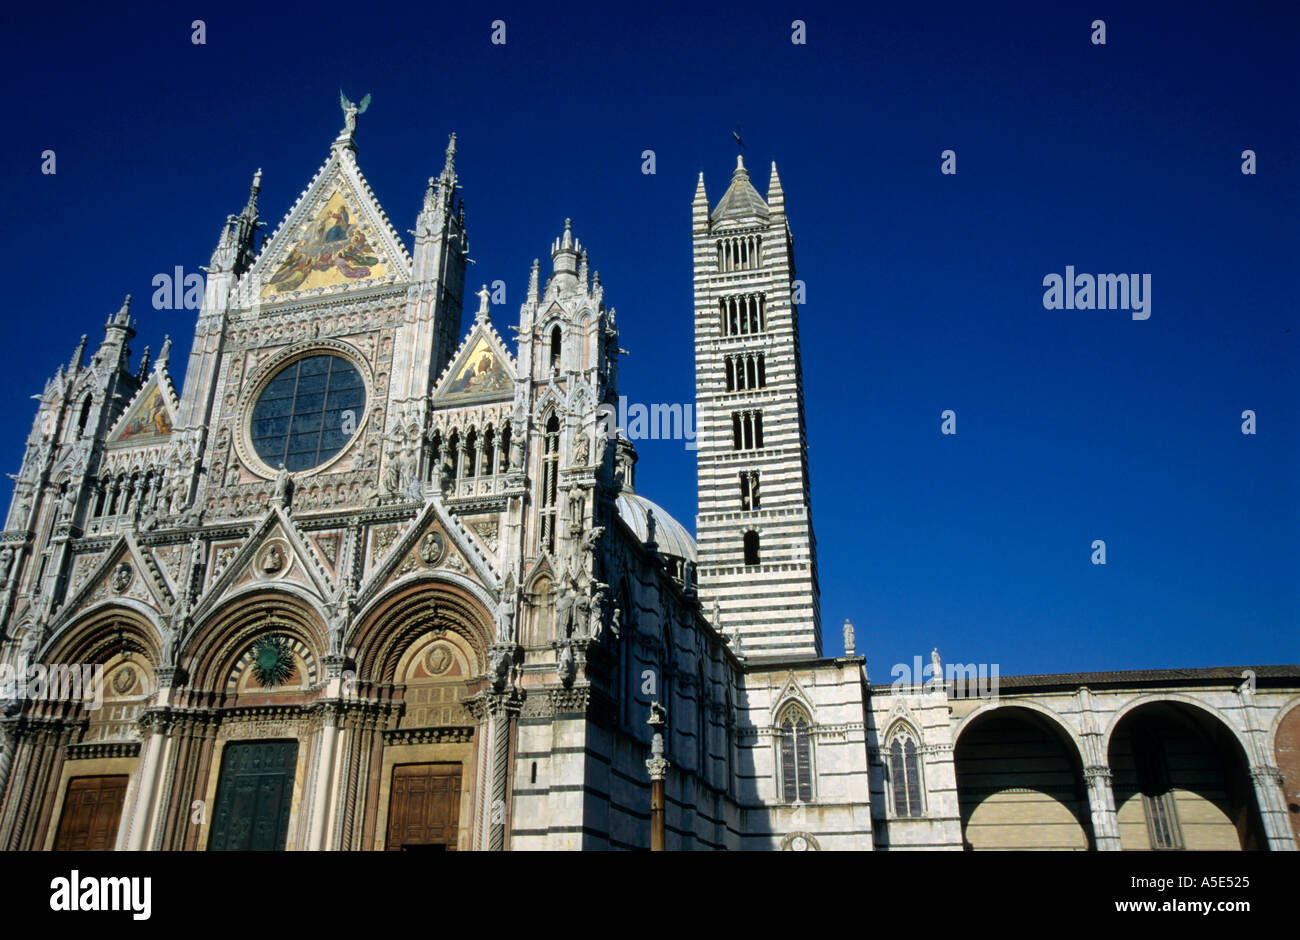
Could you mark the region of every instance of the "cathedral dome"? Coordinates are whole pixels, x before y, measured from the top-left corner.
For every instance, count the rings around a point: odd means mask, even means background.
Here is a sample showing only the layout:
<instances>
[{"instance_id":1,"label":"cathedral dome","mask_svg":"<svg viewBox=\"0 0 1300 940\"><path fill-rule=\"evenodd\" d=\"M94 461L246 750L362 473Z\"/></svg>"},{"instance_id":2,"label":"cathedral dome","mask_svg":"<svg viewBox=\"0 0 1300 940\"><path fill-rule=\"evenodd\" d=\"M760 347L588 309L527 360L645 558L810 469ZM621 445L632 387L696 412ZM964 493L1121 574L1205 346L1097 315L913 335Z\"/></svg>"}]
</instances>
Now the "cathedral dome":
<instances>
[{"instance_id":1,"label":"cathedral dome","mask_svg":"<svg viewBox=\"0 0 1300 940\"><path fill-rule=\"evenodd\" d=\"M648 514L653 512L655 523L655 541L661 554L681 559L694 565L697 557L695 540L684 527L659 505L641 496L624 490L617 497L616 504L619 514L636 535L644 542L649 536Z\"/></svg>"}]
</instances>

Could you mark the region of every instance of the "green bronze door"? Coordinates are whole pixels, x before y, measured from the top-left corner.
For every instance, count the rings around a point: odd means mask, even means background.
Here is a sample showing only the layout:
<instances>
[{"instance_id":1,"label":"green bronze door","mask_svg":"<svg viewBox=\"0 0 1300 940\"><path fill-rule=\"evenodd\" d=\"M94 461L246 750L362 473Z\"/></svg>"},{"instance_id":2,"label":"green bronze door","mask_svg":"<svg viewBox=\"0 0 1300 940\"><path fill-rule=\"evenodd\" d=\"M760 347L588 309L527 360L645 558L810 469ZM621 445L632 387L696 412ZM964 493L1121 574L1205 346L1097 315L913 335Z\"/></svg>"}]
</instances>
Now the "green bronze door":
<instances>
[{"instance_id":1,"label":"green bronze door","mask_svg":"<svg viewBox=\"0 0 1300 940\"><path fill-rule=\"evenodd\" d=\"M214 851L276 851L285 849L291 807L298 746L297 741L257 741L229 743L223 751L216 803L208 849Z\"/></svg>"}]
</instances>

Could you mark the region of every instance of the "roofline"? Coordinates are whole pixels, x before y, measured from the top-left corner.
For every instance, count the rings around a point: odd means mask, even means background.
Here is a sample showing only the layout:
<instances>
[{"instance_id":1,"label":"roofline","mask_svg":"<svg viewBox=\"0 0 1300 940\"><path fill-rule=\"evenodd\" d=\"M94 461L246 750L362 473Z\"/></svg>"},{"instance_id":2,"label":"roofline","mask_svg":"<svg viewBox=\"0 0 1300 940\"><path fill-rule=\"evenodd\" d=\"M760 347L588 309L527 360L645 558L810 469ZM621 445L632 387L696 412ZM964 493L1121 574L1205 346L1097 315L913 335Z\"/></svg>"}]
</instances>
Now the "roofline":
<instances>
[{"instance_id":1,"label":"roofline","mask_svg":"<svg viewBox=\"0 0 1300 940\"><path fill-rule=\"evenodd\" d=\"M1300 685L1300 665L1280 665L1226 666L1148 670L1106 671L1054 674L1039 674L1015 676L1001 676L996 679L1000 693L1011 690L1038 691L1059 690L1069 688L1141 687L1172 684L1237 685L1241 683L1247 670L1253 672L1257 686L1283 687ZM869 690L883 692L894 688L892 683L872 683Z\"/></svg>"}]
</instances>

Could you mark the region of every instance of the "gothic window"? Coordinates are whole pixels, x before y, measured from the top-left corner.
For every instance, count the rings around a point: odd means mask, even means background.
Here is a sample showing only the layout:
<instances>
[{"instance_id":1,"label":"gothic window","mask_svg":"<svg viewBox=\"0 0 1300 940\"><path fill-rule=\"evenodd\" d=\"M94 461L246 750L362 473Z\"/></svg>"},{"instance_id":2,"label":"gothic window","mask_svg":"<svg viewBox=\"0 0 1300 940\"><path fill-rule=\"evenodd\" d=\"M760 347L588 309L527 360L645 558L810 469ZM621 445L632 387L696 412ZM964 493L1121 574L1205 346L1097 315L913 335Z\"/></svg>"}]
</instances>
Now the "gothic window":
<instances>
[{"instance_id":1,"label":"gothic window","mask_svg":"<svg viewBox=\"0 0 1300 940\"><path fill-rule=\"evenodd\" d=\"M759 535L756 531L750 530L745 532L743 541L744 553L744 563L748 566L752 566L760 564L759 555Z\"/></svg>"},{"instance_id":2,"label":"gothic window","mask_svg":"<svg viewBox=\"0 0 1300 940\"><path fill-rule=\"evenodd\" d=\"M560 367L562 351L562 333L560 325L556 325L551 332L550 345L550 366L552 371L558 371Z\"/></svg>"},{"instance_id":3,"label":"gothic window","mask_svg":"<svg viewBox=\"0 0 1300 940\"><path fill-rule=\"evenodd\" d=\"M560 428L557 416L552 413L545 425L541 480L541 543L548 552L554 553L556 540L556 516L558 492L559 448Z\"/></svg>"},{"instance_id":4,"label":"gothic window","mask_svg":"<svg viewBox=\"0 0 1300 940\"><path fill-rule=\"evenodd\" d=\"M730 392L765 388L765 353L748 353L728 356L725 361L726 390Z\"/></svg>"},{"instance_id":5,"label":"gothic window","mask_svg":"<svg viewBox=\"0 0 1300 940\"><path fill-rule=\"evenodd\" d=\"M89 393L84 400L79 415L77 427L77 433L78 437L84 434L93 401Z\"/></svg>"},{"instance_id":6,"label":"gothic window","mask_svg":"<svg viewBox=\"0 0 1300 940\"><path fill-rule=\"evenodd\" d=\"M758 471L744 471L739 474L741 510L756 510L760 508L759 477Z\"/></svg>"},{"instance_id":7,"label":"gothic window","mask_svg":"<svg viewBox=\"0 0 1300 940\"><path fill-rule=\"evenodd\" d=\"M254 450L267 466L275 468L282 464L290 472L312 469L339 454L352 438L355 428L343 419L346 411L358 416L364 412L366 398L364 381L358 369L340 355L322 354L298 359L281 369L263 389L251 413L249 433Z\"/></svg>"},{"instance_id":8,"label":"gothic window","mask_svg":"<svg viewBox=\"0 0 1300 940\"><path fill-rule=\"evenodd\" d=\"M762 424L762 414L758 411L740 411L732 413L733 429L733 450L749 450L763 447Z\"/></svg>"},{"instance_id":9,"label":"gothic window","mask_svg":"<svg viewBox=\"0 0 1300 940\"><path fill-rule=\"evenodd\" d=\"M509 453L511 442L511 425L508 423L502 427L499 437L499 447L497 448L499 463L499 472L506 472L509 468Z\"/></svg>"},{"instance_id":10,"label":"gothic window","mask_svg":"<svg viewBox=\"0 0 1300 940\"><path fill-rule=\"evenodd\" d=\"M791 706L785 710L777 726L779 738L778 759L778 779L780 783L780 799L787 803L812 801L812 782L811 749L809 735L809 721L805 712L797 706Z\"/></svg>"},{"instance_id":11,"label":"gothic window","mask_svg":"<svg viewBox=\"0 0 1300 940\"><path fill-rule=\"evenodd\" d=\"M729 392L736 390L735 371L735 362L734 357L728 357L725 361L726 389Z\"/></svg>"},{"instance_id":12,"label":"gothic window","mask_svg":"<svg viewBox=\"0 0 1300 940\"><path fill-rule=\"evenodd\" d=\"M479 440L478 430L471 429L466 435L465 439L463 467L463 476L467 478L475 476L476 462Z\"/></svg>"},{"instance_id":13,"label":"gothic window","mask_svg":"<svg viewBox=\"0 0 1300 940\"><path fill-rule=\"evenodd\" d=\"M887 785L892 802L893 815L903 817L915 817L923 815L923 807L920 768L917 744L910 729L900 725L890 738L886 765Z\"/></svg>"},{"instance_id":14,"label":"gothic window","mask_svg":"<svg viewBox=\"0 0 1300 940\"><path fill-rule=\"evenodd\" d=\"M553 637L553 627L556 593L554 583L550 578L544 576L537 579L529 597L530 619L529 629L524 640L524 645L536 646L548 643Z\"/></svg>"},{"instance_id":15,"label":"gothic window","mask_svg":"<svg viewBox=\"0 0 1300 940\"><path fill-rule=\"evenodd\" d=\"M483 440L482 459L482 473L486 475L492 475L494 472L494 462L496 433L494 429L490 428L484 432Z\"/></svg>"},{"instance_id":16,"label":"gothic window","mask_svg":"<svg viewBox=\"0 0 1300 940\"><path fill-rule=\"evenodd\" d=\"M1141 795L1152 849L1161 850L1183 849L1184 845L1163 745L1159 738L1148 732L1136 736L1134 754L1139 788Z\"/></svg>"}]
</instances>

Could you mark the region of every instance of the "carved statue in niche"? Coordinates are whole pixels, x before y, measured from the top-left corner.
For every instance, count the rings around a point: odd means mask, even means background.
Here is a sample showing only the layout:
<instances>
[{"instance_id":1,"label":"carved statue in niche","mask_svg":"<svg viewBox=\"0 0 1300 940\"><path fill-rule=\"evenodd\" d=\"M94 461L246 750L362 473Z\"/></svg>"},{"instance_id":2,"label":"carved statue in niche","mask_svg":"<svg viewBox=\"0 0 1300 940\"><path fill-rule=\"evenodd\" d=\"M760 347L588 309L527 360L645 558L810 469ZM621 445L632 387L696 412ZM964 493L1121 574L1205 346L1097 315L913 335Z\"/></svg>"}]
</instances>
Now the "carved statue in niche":
<instances>
[{"instance_id":1,"label":"carved statue in niche","mask_svg":"<svg viewBox=\"0 0 1300 940\"><path fill-rule=\"evenodd\" d=\"M598 581L592 581L593 595L590 603L589 624L588 634L594 639L599 639L603 629L603 623L607 604L606 585Z\"/></svg>"},{"instance_id":2,"label":"carved statue in niche","mask_svg":"<svg viewBox=\"0 0 1300 940\"><path fill-rule=\"evenodd\" d=\"M274 492L274 498L282 504L286 503L291 492L292 488L292 476L286 469L283 463L280 463L278 472L275 479Z\"/></svg>"},{"instance_id":3,"label":"carved statue in niche","mask_svg":"<svg viewBox=\"0 0 1300 940\"><path fill-rule=\"evenodd\" d=\"M557 656L557 671L562 682L566 686L572 683L576 675L576 663L571 640L566 638L560 644Z\"/></svg>"},{"instance_id":4,"label":"carved statue in niche","mask_svg":"<svg viewBox=\"0 0 1300 940\"><path fill-rule=\"evenodd\" d=\"M512 426L511 430L510 451L510 469L515 470L521 469L523 464L523 458L524 446L522 438L523 435L520 426Z\"/></svg>"},{"instance_id":5,"label":"carved statue in niche","mask_svg":"<svg viewBox=\"0 0 1300 940\"><path fill-rule=\"evenodd\" d=\"M573 453L573 463L577 466L586 466L589 456L589 443L586 434L580 432L577 438Z\"/></svg>"}]
</instances>

